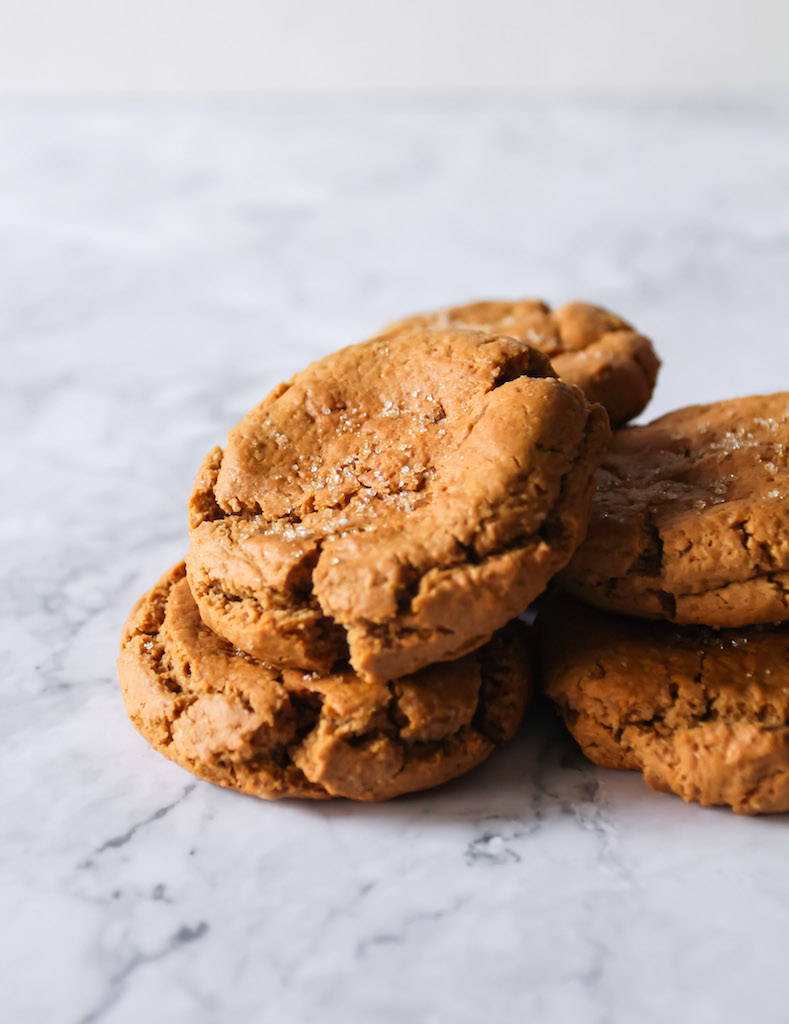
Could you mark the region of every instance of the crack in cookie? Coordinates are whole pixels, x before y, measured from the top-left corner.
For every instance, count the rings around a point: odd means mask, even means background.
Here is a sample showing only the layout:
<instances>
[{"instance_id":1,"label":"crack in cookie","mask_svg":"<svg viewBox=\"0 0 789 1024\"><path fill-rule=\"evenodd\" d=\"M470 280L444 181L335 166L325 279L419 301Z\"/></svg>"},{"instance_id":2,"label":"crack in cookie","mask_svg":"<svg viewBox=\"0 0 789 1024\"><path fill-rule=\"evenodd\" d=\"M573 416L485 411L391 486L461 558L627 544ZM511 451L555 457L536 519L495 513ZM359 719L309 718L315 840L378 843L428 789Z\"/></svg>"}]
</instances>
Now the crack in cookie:
<instances>
[{"instance_id":1,"label":"crack in cookie","mask_svg":"<svg viewBox=\"0 0 789 1024\"><path fill-rule=\"evenodd\" d=\"M563 575L564 586L586 601L609 610L684 623L731 627L789 619L789 505L789 393L739 399L678 410L647 425L617 431L598 475L588 536Z\"/></svg>"},{"instance_id":2,"label":"crack in cookie","mask_svg":"<svg viewBox=\"0 0 789 1024\"><path fill-rule=\"evenodd\" d=\"M511 301L481 301L409 317L390 326L386 332L394 336L400 331L417 327L440 330L464 328L481 329L491 333L511 336L529 344L547 355L560 378L581 388L590 402L600 403L605 408L614 427L622 425L642 412L652 396L660 364L651 342L618 316L600 307L580 302L572 302L553 310L544 302L530 299Z\"/></svg>"},{"instance_id":3,"label":"crack in cookie","mask_svg":"<svg viewBox=\"0 0 789 1024\"><path fill-rule=\"evenodd\" d=\"M571 556L586 527L591 477L609 436L604 410L588 404L579 390L555 379L546 357L522 342L477 331L412 329L376 338L323 359L276 390L231 432L225 449L210 452L199 473L190 504L189 582L205 623L239 647L272 664L326 671L348 657L355 671L368 679L387 680L469 652L527 607Z\"/></svg>"},{"instance_id":4,"label":"crack in cookie","mask_svg":"<svg viewBox=\"0 0 789 1024\"><path fill-rule=\"evenodd\" d=\"M523 626L514 623L495 635L489 644L457 662L429 667L414 675L382 684L362 680L345 667L329 676L294 670L277 670L259 662L216 635L201 621L181 564L171 570L136 604L124 629L118 670L127 711L135 726L155 749L202 779L268 799L292 796L313 799L341 796L362 800L379 800L442 783L482 762L497 745L511 738L519 724L531 687Z\"/></svg>"},{"instance_id":5,"label":"crack in cookie","mask_svg":"<svg viewBox=\"0 0 789 1024\"><path fill-rule=\"evenodd\" d=\"M720 631L698 626L680 627L602 612L562 595L543 612L537 623L541 685L558 707L571 733L589 758L602 767L642 771L648 784L656 790L678 793L684 800L710 804L728 804L741 813L778 813L789 811L789 627L756 626Z\"/></svg>"}]
</instances>

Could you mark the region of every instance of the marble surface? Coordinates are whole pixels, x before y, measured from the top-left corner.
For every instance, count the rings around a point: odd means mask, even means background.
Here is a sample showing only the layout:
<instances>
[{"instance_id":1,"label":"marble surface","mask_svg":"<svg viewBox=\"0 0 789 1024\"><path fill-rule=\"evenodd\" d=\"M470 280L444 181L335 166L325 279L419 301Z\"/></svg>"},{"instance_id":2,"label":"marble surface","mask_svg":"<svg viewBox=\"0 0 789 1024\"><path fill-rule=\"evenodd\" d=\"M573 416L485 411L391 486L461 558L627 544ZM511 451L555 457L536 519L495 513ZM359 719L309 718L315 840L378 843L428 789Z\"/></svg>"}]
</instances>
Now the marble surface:
<instances>
[{"instance_id":1,"label":"marble surface","mask_svg":"<svg viewBox=\"0 0 789 1024\"><path fill-rule=\"evenodd\" d=\"M0 976L4 1020L19 1022L415 1022L538 1021L543 1022L786 1021L783 976L789 911L788 820L742 818L653 794L639 777L596 770L581 759L551 717L537 710L520 738L471 775L436 792L380 806L265 804L199 783L149 750L125 718L113 668L119 629L132 603L186 549L185 500L200 457L265 391L309 360L410 311L479 296L535 293L556 302L579 296L609 304L653 336L666 362L652 413L684 403L789 387L789 103L776 101L604 106L524 103L503 98L490 101L332 101L6 106L0 110L0 407L5 441L0 638L2 657Z\"/></svg>"}]
</instances>

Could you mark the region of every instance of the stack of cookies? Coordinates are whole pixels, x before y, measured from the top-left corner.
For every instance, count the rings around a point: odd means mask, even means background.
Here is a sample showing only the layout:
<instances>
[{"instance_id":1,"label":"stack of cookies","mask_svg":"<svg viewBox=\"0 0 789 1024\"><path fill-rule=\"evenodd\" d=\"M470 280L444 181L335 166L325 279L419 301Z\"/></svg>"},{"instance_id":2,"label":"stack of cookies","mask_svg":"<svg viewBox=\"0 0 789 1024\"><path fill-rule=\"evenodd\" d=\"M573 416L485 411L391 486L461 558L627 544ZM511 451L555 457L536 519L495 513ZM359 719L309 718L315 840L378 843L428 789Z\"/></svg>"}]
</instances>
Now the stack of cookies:
<instances>
[{"instance_id":1,"label":"stack of cookies","mask_svg":"<svg viewBox=\"0 0 789 1024\"><path fill-rule=\"evenodd\" d=\"M650 399L660 364L649 341L611 312L578 302L553 311L541 301L479 302L399 321L374 338L318 361L264 398L202 462L189 504L190 542L187 560L169 571L135 606L124 630L118 669L129 716L151 745L201 778L259 796L379 800L440 784L469 770L515 733L531 693L530 642L518 617L552 584L536 620L539 679L586 755L604 767L642 770L649 785L706 804L726 804L747 813L789 811L789 625L789 486L789 393L681 409L646 426L626 427Z\"/></svg>"},{"instance_id":2,"label":"stack of cookies","mask_svg":"<svg viewBox=\"0 0 789 1024\"><path fill-rule=\"evenodd\" d=\"M545 687L586 755L601 766L641 770L650 786L705 804L726 804L746 814L789 811L789 626L789 561L789 475L789 393L689 407L650 423L616 432L598 476L588 537L561 578L566 592L548 605L539 620L541 671Z\"/></svg>"},{"instance_id":3,"label":"stack of cookies","mask_svg":"<svg viewBox=\"0 0 789 1024\"><path fill-rule=\"evenodd\" d=\"M568 563L587 531L595 472L605 453L611 429L641 411L652 392L659 363L649 342L608 311L576 302L552 312L543 302L482 303L401 321L371 340L324 358L276 389L231 431L224 450L216 448L203 460L189 504L190 544L186 561L172 569L134 607L123 633L118 669L129 717L152 746L199 777L261 797L382 799L439 784L472 768L516 732L530 693L530 662L520 615Z\"/></svg>"}]
</instances>

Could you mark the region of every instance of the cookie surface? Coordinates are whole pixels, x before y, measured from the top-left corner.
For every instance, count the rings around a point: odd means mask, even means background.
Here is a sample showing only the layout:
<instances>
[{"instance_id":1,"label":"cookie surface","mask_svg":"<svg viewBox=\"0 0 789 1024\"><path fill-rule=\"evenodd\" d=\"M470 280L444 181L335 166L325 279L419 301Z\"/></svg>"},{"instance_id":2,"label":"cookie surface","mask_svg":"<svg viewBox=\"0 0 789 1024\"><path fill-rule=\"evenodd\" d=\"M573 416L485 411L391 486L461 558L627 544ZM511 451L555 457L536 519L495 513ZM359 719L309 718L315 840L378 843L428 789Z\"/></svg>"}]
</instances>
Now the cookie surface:
<instances>
[{"instance_id":1,"label":"cookie surface","mask_svg":"<svg viewBox=\"0 0 789 1024\"><path fill-rule=\"evenodd\" d=\"M604 613L564 596L551 605L538 621L541 679L548 694L558 706L571 732L588 758L605 768L641 770L652 789L679 794L685 801L729 805L741 813L776 813L789 811L789 627L755 627L717 632L700 627L680 627Z\"/></svg>"},{"instance_id":2,"label":"cookie surface","mask_svg":"<svg viewBox=\"0 0 789 1024\"><path fill-rule=\"evenodd\" d=\"M564 575L564 583L572 592L597 606L629 614L726 628L789 619L789 393L732 400L679 410L644 426L631 427L616 433L599 473L588 535Z\"/></svg>"},{"instance_id":3,"label":"cookie surface","mask_svg":"<svg viewBox=\"0 0 789 1024\"><path fill-rule=\"evenodd\" d=\"M610 433L603 409L588 404L579 390L556 379L545 356L521 342L473 331L411 330L392 339L380 337L330 355L279 387L231 431L226 448L211 451L200 472L190 502L190 548L187 565L191 588L205 623L241 649L270 664L329 672L336 661L348 659L359 676L386 681L470 652L528 606L571 555L586 529L593 474Z\"/></svg>"},{"instance_id":4,"label":"cookie surface","mask_svg":"<svg viewBox=\"0 0 789 1024\"><path fill-rule=\"evenodd\" d=\"M201 620L180 564L170 571L135 606L124 628L118 667L126 709L135 726L155 749L202 779L263 798L297 797L315 799L340 796L361 800L379 800L440 784L473 768L516 731L529 693L528 667L521 624L510 625L480 650L448 665L436 665L410 677L386 684L365 682L348 670L326 677L294 670L277 671L259 663L213 633Z\"/></svg>"},{"instance_id":5,"label":"cookie surface","mask_svg":"<svg viewBox=\"0 0 789 1024\"><path fill-rule=\"evenodd\" d=\"M660 364L651 342L616 315L600 307L580 302L572 302L553 310L542 301L526 299L515 301L481 301L412 317L393 325L390 330L417 325L441 329L464 327L480 328L493 333L512 336L533 346L547 355L560 378L581 388L590 401L602 404L607 410L612 426L617 427L638 415L647 405L654 389Z\"/></svg>"}]
</instances>

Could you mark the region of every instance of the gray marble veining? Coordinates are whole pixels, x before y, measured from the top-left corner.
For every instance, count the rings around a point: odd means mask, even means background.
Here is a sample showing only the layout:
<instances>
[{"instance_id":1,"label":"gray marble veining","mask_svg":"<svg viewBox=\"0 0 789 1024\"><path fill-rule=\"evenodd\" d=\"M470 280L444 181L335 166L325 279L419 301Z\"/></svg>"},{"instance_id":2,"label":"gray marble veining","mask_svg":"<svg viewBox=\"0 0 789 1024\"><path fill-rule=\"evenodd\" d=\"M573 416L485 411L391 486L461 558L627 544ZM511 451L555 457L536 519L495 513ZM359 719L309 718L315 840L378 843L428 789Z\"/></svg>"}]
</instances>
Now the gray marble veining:
<instances>
[{"instance_id":1,"label":"gray marble veining","mask_svg":"<svg viewBox=\"0 0 789 1024\"><path fill-rule=\"evenodd\" d=\"M199 783L149 750L125 719L113 668L119 629L132 603L185 550L185 500L201 456L267 389L316 356L363 337L399 314L474 297L533 293L556 302L581 296L611 305L653 337L666 363L650 416L688 402L789 387L789 104L782 102L597 105L524 103L503 98L489 101L318 101L4 107L0 112L0 406L5 442L0 640L3 658L0 976L4 1019L16 1022L410 1022L542 1021L547 1023L786 1021L783 976L789 908L787 819L749 820L651 793L639 777L598 771L579 757L549 713L535 709L522 736L473 774L436 792L379 806L264 804Z\"/></svg>"}]
</instances>

